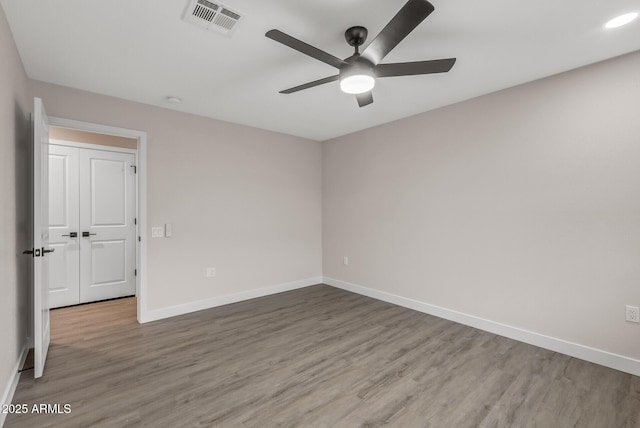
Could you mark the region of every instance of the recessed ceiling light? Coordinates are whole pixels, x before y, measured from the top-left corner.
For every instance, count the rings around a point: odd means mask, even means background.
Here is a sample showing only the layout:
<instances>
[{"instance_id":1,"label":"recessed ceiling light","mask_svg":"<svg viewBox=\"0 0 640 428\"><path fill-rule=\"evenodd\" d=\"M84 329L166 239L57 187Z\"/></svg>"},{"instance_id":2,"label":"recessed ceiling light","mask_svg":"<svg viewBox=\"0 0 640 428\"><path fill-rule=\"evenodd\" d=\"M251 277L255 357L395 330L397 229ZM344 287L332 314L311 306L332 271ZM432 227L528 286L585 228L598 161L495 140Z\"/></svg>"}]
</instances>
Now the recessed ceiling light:
<instances>
[{"instance_id":1,"label":"recessed ceiling light","mask_svg":"<svg viewBox=\"0 0 640 428\"><path fill-rule=\"evenodd\" d=\"M166 102L172 104L178 104L182 102L182 99L178 97L172 96L167 96L166 98Z\"/></svg>"},{"instance_id":2,"label":"recessed ceiling light","mask_svg":"<svg viewBox=\"0 0 640 428\"><path fill-rule=\"evenodd\" d=\"M616 17L612 19L605 24L605 28L610 29L617 28L621 26L625 25L635 20L638 16L638 12L629 12L631 13L626 13Z\"/></svg>"}]
</instances>

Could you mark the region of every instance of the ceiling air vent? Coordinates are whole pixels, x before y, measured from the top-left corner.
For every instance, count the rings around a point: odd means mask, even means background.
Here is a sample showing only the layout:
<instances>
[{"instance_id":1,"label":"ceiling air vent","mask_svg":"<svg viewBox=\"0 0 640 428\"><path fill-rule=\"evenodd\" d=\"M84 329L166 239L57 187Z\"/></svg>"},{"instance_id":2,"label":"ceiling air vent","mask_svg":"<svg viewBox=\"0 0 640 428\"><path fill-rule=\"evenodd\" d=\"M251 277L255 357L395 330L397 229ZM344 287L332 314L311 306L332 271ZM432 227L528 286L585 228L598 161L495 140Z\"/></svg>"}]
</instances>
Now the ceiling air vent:
<instances>
[{"instance_id":1,"label":"ceiling air vent","mask_svg":"<svg viewBox=\"0 0 640 428\"><path fill-rule=\"evenodd\" d=\"M191 0L184 15L183 20L197 25L206 29L228 35L233 31L242 17L240 13L231 9L219 2L213 2L206 0Z\"/></svg>"}]
</instances>

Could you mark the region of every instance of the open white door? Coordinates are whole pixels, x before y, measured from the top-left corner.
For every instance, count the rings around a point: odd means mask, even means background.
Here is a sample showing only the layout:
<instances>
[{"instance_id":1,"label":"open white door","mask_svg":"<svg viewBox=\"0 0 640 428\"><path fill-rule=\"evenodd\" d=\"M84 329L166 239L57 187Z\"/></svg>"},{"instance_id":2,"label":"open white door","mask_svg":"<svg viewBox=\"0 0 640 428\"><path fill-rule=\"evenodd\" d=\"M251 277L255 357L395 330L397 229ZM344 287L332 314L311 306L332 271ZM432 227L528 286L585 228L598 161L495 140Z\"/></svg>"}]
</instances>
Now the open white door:
<instances>
[{"instance_id":1,"label":"open white door","mask_svg":"<svg viewBox=\"0 0 640 428\"><path fill-rule=\"evenodd\" d=\"M49 159L48 151L49 147L49 131L48 118L41 99L34 98L33 135L33 246L32 250L33 261L34 347L34 372L35 378L42 377L50 340L49 291L48 253L53 252L49 247L49 222L48 218L49 210L48 201L49 187L48 183L49 177L48 169Z\"/></svg>"}]
</instances>

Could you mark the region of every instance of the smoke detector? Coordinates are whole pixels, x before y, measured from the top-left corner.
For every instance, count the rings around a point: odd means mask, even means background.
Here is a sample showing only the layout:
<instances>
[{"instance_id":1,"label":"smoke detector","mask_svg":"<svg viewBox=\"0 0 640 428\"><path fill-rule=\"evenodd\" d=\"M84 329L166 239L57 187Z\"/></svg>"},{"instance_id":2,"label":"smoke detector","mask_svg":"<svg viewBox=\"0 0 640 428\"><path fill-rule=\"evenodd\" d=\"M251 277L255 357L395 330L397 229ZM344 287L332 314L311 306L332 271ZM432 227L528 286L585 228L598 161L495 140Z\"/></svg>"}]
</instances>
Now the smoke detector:
<instances>
[{"instance_id":1,"label":"smoke detector","mask_svg":"<svg viewBox=\"0 0 640 428\"><path fill-rule=\"evenodd\" d=\"M242 19L242 15L237 11L230 8L222 3L205 0L191 0L188 5L183 18L184 21L197 25L208 30L220 33L226 35L230 35L237 26L238 22Z\"/></svg>"}]
</instances>

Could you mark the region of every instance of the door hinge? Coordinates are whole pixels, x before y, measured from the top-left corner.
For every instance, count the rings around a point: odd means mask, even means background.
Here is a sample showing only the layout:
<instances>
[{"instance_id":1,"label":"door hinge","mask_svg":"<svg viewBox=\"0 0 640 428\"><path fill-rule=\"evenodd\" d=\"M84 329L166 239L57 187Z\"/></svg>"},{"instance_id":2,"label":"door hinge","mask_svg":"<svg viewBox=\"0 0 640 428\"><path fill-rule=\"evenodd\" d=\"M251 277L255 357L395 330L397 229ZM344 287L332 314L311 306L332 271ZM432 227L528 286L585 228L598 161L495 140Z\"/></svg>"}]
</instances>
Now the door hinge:
<instances>
[{"instance_id":1,"label":"door hinge","mask_svg":"<svg viewBox=\"0 0 640 428\"><path fill-rule=\"evenodd\" d=\"M134 269L134 276L137 276L137 269Z\"/></svg>"},{"instance_id":2,"label":"door hinge","mask_svg":"<svg viewBox=\"0 0 640 428\"><path fill-rule=\"evenodd\" d=\"M137 167L138 166L134 165L129 166L134 169L134 174L137 174Z\"/></svg>"},{"instance_id":3,"label":"door hinge","mask_svg":"<svg viewBox=\"0 0 640 428\"><path fill-rule=\"evenodd\" d=\"M137 225L137 218L134 218L134 225Z\"/></svg>"},{"instance_id":4,"label":"door hinge","mask_svg":"<svg viewBox=\"0 0 640 428\"><path fill-rule=\"evenodd\" d=\"M140 242L141 242L141 238L139 235L138 240Z\"/></svg>"}]
</instances>

